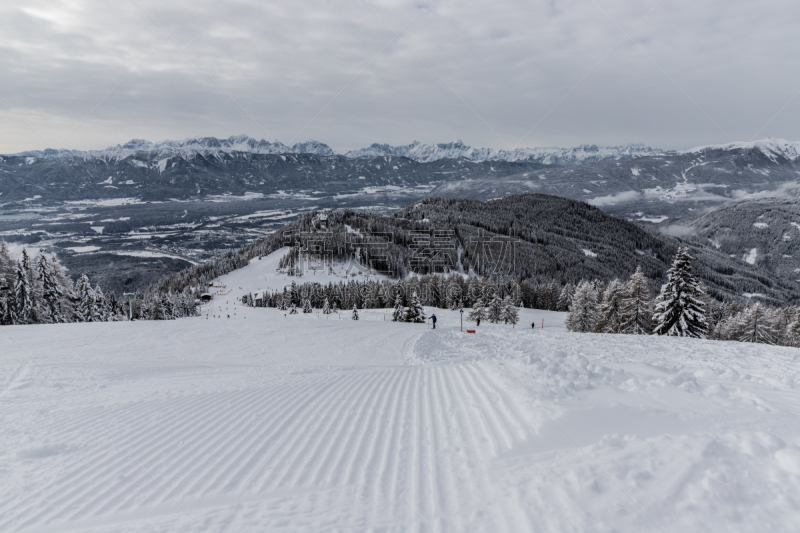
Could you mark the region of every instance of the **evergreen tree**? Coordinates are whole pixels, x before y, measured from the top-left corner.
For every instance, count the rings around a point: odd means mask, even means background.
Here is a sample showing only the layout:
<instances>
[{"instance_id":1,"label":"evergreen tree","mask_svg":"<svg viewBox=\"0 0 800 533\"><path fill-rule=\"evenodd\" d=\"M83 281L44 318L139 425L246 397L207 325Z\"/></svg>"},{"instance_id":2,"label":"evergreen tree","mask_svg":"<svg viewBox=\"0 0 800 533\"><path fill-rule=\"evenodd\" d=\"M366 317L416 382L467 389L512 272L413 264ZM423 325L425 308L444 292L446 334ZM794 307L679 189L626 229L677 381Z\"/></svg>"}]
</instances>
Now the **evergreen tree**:
<instances>
[{"instance_id":1,"label":"evergreen tree","mask_svg":"<svg viewBox=\"0 0 800 533\"><path fill-rule=\"evenodd\" d=\"M484 299L480 295L473 305L473 307L470 311L467 316L468 320L476 322L481 321L485 321L488 317L488 313L486 309Z\"/></svg>"},{"instance_id":2,"label":"evergreen tree","mask_svg":"<svg viewBox=\"0 0 800 533\"><path fill-rule=\"evenodd\" d=\"M303 313L305 314L312 313L313 311L311 304L310 299L305 299L303 305Z\"/></svg>"},{"instance_id":3,"label":"evergreen tree","mask_svg":"<svg viewBox=\"0 0 800 533\"><path fill-rule=\"evenodd\" d=\"M95 311L95 304L94 291L89 282L88 277L84 274L79 279L76 285L76 296L78 300L76 310L76 314L79 321L89 322L94 321Z\"/></svg>"},{"instance_id":4,"label":"evergreen tree","mask_svg":"<svg viewBox=\"0 0 800 533\"><path fill-rule=\"evenodd\" d=\"M143 320L149 320L153 319L152 312L152 307L147 300L143 299L139 311L139 318Z\"/></svg>"},{"instance_id":5,"label":"evergreen tree","mask_svg":"<svg viewBox=\"0 0 800 533\"><path fill-rule=\"evenodd\" d=\"M298 314L298 312L295 304L293 303L289 312L289 314Z\"/></svg>"},{"instance_id":6,"label":"evergreen tree","mask_svg":"<svg viewBox=\"0 0 800 533\"><path fill-rule=\"evenodd\" d=\"M409 301L409 305L405 312L406 322L419 323L424 323L426 319L423 307L415 291Z\"/></svg>"},{"instance_id":7,"label":"evergreen tree","mask_svg":"<svg viewBox=\"0 0 800 533\"><path fill-rule=\"evenodd\" d=\"M657 298L654 317L656 334L663 335L699 338L705 338L708 330L705 314L705 304L702 299L703 293L697 278L691 273L691 258L688 248L679 248L671 267L667 273L667 283L662 286L660 294Z\"/></svg>"},{"instance_id":8,"label":"evergreen tree","mask_svg":"<svg viewBox=\"0 0 800 533\"><path fill-rule=\"evenodd\" d=\"M59 308L64 322L72 322L77 320L75 308L75 302L77 299L75 295L72 280L66 274L63 268L55 256L52 256L50 262L50 269L57 284L61 288L63 295L59 301Z\"/></svg>"},{"instance_id":9,"label":"evergreen tree","mask_svg":"<svg viewBox=\"0 0 800 533\"><path fill-rule=\"evenodd\" d=\"M493 323L497 323L503 320L503 302L500 298L496 291L489 304L487 311L487 317L489 321Z\"/></svg>"},{"instance_id":10,"label":"evergreen tree","mask_svg":"<svg viewBox=\"0 0 800 533\"><path fill-rule=\"evenodd\" d=\"M624 295L621 305L621 313L622 317L621 332L627 334L644 335L652 333L652 300L648 281L642 270L641 266L637 266L637 269L624 288Z\"/></svg>"},{"instance_id":11,"label":"evergreen tree","mask_svg":"<svg viewBox=\"0 0 800 533\"><path fill-rule=\"evenodd\" d=\"M759 303L755 303L744 310L738 319L739 323L738 341L743 342L771 344L775 344L778 334L772 322L772 318L767 310Z\"/></svg>"},{"instance_id":12,"label":"evergreen tree","mask_svg":"<svg viewBox=\"0 0 800 533\"><path fill-rule=\"evenodd\" d=\"M392 321L398 322L402 322L406 321L405 310L402 303L402 298L398 292L395 299L394 310L392 316Z\"/></svg>"},{"instance_id":13,"label":"evergreen tree","mask_svg":"<svg viewBox=\"0 0 800 533\"><path fill-rule=\"evenodd\" d=\"M454 310L458 309L458 305L461 295L461 286L456 275L451 275L448 279L446 289L446 298L445 305L447 309Z\"/></svg>"},{"instance_id":14,"label":"evergreen tree","mask_svg":"<svg viewBox=\"0 0 800 533\"><path fill-rule=\"evenodd\" d=\"M359 320L358 308L354 305L352 313L352 320Z\"/></svg>"},{"instance_id":15,"label":"evergreen tree","mask_svg":"<svg viewBox=\"0 0 800 533\"><path fill-rule=\"evenodd\" d=\"M16 276L16 271L15 266L4 240L0 238L0 325L8 325L13 324L13 311L15 306L13 289L15 284Z\"/></svg>"},{"instance_id":16,"label":"evergreen tree","mask_svg":"<svg viewBox=\"0 0 800 533\"><path fill-rule=\"evenodd\" d=\"M26 275L29 279L29 283L33 277L33 273L31 261L26 249L23 247L21 258L21 264L24 271Z\"/></svg>"},{"instance_id":17,"label":"evergreen tree","mask_svg":"<svg viewBox=\"0 0 800 533\"><path fill-rule=\"evenodd\" d=\"M41 297L41 286L38 280L30 257L24 247L21 256L21 262L25 275L27 283L27 289L30 301L30 310L27 314L26 323L31 324L43 322L42 315L46 314L42 308Z\"/></svg>"},{"instance_id":18,"label":"evergreen tree","mask_svg":"<svg viewBox=\"0 0 800 533\"><path fill-rule=\"evenodd\" d=\"M595 328L595 332L606 333L620 333L622 329L623 318L622 311L622 305L625 289L624 284L618 279L613 279L606 287L598 311L598 319Z\"/></svg>"},{"instance_id":19,"label":"evergreen tree","mask_svg":"<svg viewBox=\"0 0 800 533\"><path fill-rule=\"evenodd\" d=\"M0 285L0 325L13 325L13 310L14 302L12 289L8 286L3 284L4 285ZM3 279L1 283L6 283Z\"/></svg>"},{"instance_id":20,"label":"evergreen tree","mask_svg":"<svg viewBox=\"0 0 800 533\"><path fill-rule=\"evenodd\" d=\"M3 279L5 279L5 286L12 286L16 277L16 270L15 263L12 259L6 243L1 237L0 240L0 286L3 286Z\"/></svg>"},{"instance_id":21,"label":"evergreen tree","mask_svg":"<svg viewBox=\"0 0 800 533\"><path fill-rule=\"evenodd\" d=\"M160 306L162 310L163 320L172 320L176 319L176 316L174 303L172 300L172 294L167 293L161 296L160 302Z\"/></svg>"},{"instance_id":22,"label":"evergreen tree","mask_svg":"<svg viewBox=\"0 0 800 533\"><path fill-rule=\"evenodd\" d=\"M325 298L323 306L322 313L327 315L331 313L331 310L328 298Z\"/></svg>"},{"instance_id":23,"label":"evergreen tree","mask_svg":"<svg viewBox=\"0 0 800 533\"><path fill-rule=\"evenodd\" d=\"M94 320L92 321L103 322L108 321L110 317L110 312L108 308L108 303L102 290L98 283L94 289L94 296L95 300L94 311Z\"/></svg>"},{"instance_id":24,"label":"evergreen tree","mask_svg":"<svg viewBox=\"0 0 800 533\"><path fill-rule=\"evenodd\" d=\"M594 331L597 318L596 308L597 304L597 294L594 287L594 284L583 279L578 285L573 296L572 306L566 320L567 330L575 332L590 332Z\"/></svg>"},{"instance_id":25,"label":"evergreen tree","mask_svg":"<svg viewBox=\"0 0 800 533\"><path fill-rule=\"evenodd\" d=\"M45 255L41 253L38 258L37 265L37 272L42 289L42 296L44 312L44 317L47 322L55 323L66 322L62 313L60 302L64 295L64 290L60 285Z\"/></svg>"},{"instance_id":26,"label":"evergreen tree","mask_svg":"<svg viewBox=\"0 0 800 533\"><path fill-rule=\"evenodd\" d=\"M572 300L574 292L574 288L571 283L567 283L561 290L557 304L556 310L562 312L568 312L572 303Z\"/></svg>"},{"instance_id":27,"label":"evergreen tree","mask_svg":"<svg viewBox=\"0 0 800 533\"><path fill-rule=\"evenodd\" d=\"M34 322L34 303L32 299L32 294L28 276L23 262L18 262L17 266L16 279L14 287L14 306L12 312L12 324L29 324Z\"/></svg>"},{"instance_id":28,"label":"evergreen tree","mask_svg":"<svg viewBox=\"0 0 800 533\"><path fill-rule=\"evenodd\" d=\"M800 310L795 309L793 319L789 323L786 329L785 336L785 341L787 345L795 347L800 347Z\"/></svg>"},{"instance_id":29,"label":"evergreen tree","mask_svg":"<svg viewBox=\"0 0 800 533\"><path fill-rule=\"evenodd\" d=\"M519 314L518 309L515 304L511 296L510 295L505 297L503 301L502 316L504 323L509 324L515 324L518 322Z\"/></svg>"}]
</instances>

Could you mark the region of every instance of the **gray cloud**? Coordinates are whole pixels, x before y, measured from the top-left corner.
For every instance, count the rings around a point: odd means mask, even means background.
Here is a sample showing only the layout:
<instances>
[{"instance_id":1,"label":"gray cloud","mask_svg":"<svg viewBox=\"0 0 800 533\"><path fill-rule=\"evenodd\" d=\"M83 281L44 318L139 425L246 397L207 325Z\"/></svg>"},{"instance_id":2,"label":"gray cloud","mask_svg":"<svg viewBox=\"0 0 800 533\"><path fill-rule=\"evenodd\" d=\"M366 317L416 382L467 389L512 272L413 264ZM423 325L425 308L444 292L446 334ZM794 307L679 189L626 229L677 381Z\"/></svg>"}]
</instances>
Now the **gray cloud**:
<instances>
[{"instance_id":1,"label":"gray cloud","mask_svg":"<svg viewBox=\"0 0 800 533\"><path fill-rule=\"evenodd\" d=\"M450 0L394 1L311 0L304 2L206 1L184 21L167 41L160 28L169 33L198 5L199 0L168 2L145 0L111 2L68 0L0 4L0 124L0 153L51 147L90 149L121 143L135 137L156 140L202 135L225 136L242 133L284 142L316 138L340 150L376 143L439 142L460 138L471 145L510 149L516 146L645 143L667 149L769 136L800 139L800 90L800 42L796 35L800 22L800 5L796 1L690 0L571 0L550 2Z\"/></svg>"}]
</instances>

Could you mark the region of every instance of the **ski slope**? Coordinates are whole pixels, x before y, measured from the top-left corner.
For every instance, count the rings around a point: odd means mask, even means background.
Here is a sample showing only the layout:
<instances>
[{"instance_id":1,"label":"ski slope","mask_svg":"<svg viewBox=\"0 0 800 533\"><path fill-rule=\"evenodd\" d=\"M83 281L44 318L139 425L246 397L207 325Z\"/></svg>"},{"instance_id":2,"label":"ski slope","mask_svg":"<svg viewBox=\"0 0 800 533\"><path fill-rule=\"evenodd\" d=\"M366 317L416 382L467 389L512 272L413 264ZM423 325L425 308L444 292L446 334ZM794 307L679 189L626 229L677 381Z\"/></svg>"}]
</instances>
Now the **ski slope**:
<instances>
[{"instance_id":1,"label":"ski slope","mask_svg":"<svg viewBox=\"0 0 800 533\"><path fill-rule=\"evenodd\" d=\"M202 317L165 322L131 322L2 327L0 335L0 532L181 532L346 531L580 531L655 532L800 530L800 399L796 349L696 340L567 333L560 313L523 310L521 323L537 322L537 328L482 324L476 334L461 333L459 313L435 309L440 326L391 323L389 310L365 310L358 322L349 315L287 315L277 310L234 306L236 295L269 281L264 259L219 280L231 293L218 296Z\"/></svg>"},{"instance_id":2,"label":"ski slope","mask_svg":"<svg viewBox=\"0 0 800 533\"><path fill-rule=\"evenodd\" d=\"M304 273L301 277L289 276L284 268L282 272L279 268L280 260L290 251L291 247L284 247L262 258L254 257L246 267L232 272L214 281L215 285L210 292L215 295L230 295L230 298L225 298L221 301L240 299L242 295L250 293L255 294L262 291L273 292L281 292L283 288L290 285L293 281L298 284L316 282L323 284L332 283L347 282L352 279L362 282L368 280L372 281L386 279L384 275L377 273L370 273L354 260L349 263L339 262L332 262L329 269L319 262L312 262L304 258L300 264ZM221 298L217 296L218 303Z\"/></svg>"}]
</instances>

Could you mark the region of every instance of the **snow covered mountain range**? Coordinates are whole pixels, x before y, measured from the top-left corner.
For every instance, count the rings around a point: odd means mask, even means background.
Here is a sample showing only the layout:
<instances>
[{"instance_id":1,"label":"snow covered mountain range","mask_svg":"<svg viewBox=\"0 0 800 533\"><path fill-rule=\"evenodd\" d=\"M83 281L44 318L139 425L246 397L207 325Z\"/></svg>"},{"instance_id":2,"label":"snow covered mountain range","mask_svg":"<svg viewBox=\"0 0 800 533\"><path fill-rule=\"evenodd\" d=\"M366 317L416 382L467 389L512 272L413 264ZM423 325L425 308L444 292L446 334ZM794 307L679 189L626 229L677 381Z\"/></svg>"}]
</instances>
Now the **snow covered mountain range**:
<instances>
[{"instance_id":1,"label":"snow covered mountain range","mask_svg":"<svg viewBox=\"0 0 800 533\"><path fill-rule=\"evenodd\" d=\"M406 157L418 162L430 162L446 159L464 159L472 161L519 161L561 165L577 165L594 161L627 159L658 154L663 151L638 144L610 147L587 145L570 148L518 148L511 150L499 150L488 148L475 148L458 140L450 143L426 144L415 141L406 145L396 146L375 143L366 148L352 150L342 154L349 158L371 158L383 156L393 156ZM102 150L92 150L88 151L47 149L42 151L27 151L12 155L42 158L56 158L76 156L93 157L105 159L123 159L127 157L146 153L156 159L179 156L186 159L199 155L206 157L237 152L257 154L311 154L319 156L334 156L334 151L327 145L317 141L300 142L289 146L277 141L256 140L243 134L223 139L212 137L189 138L182 141L166 141L155 143L140 139L134 139L124 144Z\"/></svg>"},{"instance_id":2,"label":"snow covered mountain range","mask_svg":"<svg viewBox=\"0 0 800 533\"><path fill-rule=\"evenodd\" d=\"M410 144L401 146L393 146L385 144L373 144L366 148L347 152L346 157L404 156L422 163L445 159L456 159L461 158L473 161L516 161L535 162L540 164L573 166L596 161L630 159L663 153L662 151L639 144L609 147L593 145L585 145L569 148L548 147L532 148L517 148L510 150L497 150L489 148L477 148L469 146L459 140L451 143L425 144L415 141Z\"/></svg>"},{"instance_id":3,"label":"snow covered mountain range","mask_svg":"<svg viewBox=\"0 0 800 533\"><path fill-rule=\"evenodd\" d=\"M365 148L348 151L340 155L350 158L372 158L386 156L406 157L417 162L431 162L446 159L464 159L477 162L488 161L532 162L547 165L576 166L591 162L627 160L670 153L640 144L613 146L584 145L568 148L550 147L499 149L472 147L459 140L447 143L426 144L415 141L409 144L397 146L375 143ZM246 135L238 135L223 139L212 137L198 137L177 141L168 140L156 143L140 139L134 139L124 144L101 150L84 151L63 149L49 149L38 151L27 151L10 155L43 158L57 158L77 156L120 159L145 153L156 159L179 156L187 159L199 155L206 157L237 152L256 154L310 154L324 157L337 155L328 145L314 140L296 143L290 146L277 141L257 140ZM710 150L725 151L758 150L775 162L779 156L794 162L800 157L800 143L779 139L766 139L758 141L703 146L676 153L683 154L699 154Z\"/></svg>"},{"instance_id":4,"label":"snow covered mountain range","mask_svg":"<svg viewBox=\"0 0 800 533\"><path fill-rule=\"evenodd\" d=\"M45 158L58 158L76 156L93 157L107 159L123 159L130 156L147 154L155 158L179 156L188 159L200 154L205 157L236 152L259 154L312 154L322 156L334 156L333 150L325 144L315 141L296 143L290 147L278 141L257 140L244 134L223 139L212 137L201 137L191 138L180 141L164 141L155 143L141 139L134 139L124 144L102 150L91 150L87 151L46 149L42 151L28 151L12 155Z\"/></svg>"}]
</instances>

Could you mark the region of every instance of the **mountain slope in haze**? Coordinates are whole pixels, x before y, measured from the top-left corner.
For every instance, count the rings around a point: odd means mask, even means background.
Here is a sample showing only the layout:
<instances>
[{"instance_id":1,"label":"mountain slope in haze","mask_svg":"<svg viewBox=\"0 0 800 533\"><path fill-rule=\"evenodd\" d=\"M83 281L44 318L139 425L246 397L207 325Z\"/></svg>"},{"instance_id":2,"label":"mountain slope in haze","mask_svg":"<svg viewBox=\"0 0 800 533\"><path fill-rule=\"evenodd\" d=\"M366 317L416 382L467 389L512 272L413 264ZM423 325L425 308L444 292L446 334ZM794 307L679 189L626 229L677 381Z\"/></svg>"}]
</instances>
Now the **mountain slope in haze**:
<instances>
[{"instance_id":1,"label":"mountain slope in haze","mask_svg":"<svg viewBox=\"0 0 800 533\"><path fill-rule=\"evenodd\" d=\"M800 164L798 143L774 140L701 148L683 152L658 153L648 148L636 153L624 147L605 153L595 147L572 149L573 161L590 161L589 153L612 160L594 161L575 166L549 165L545 162L564 161L564 157L529 157L466 147L461 143L396 147L379 146L374 150L361 151L361 157L334 156L330 148L320 143L299 143L291 148L242 136L223 140L208 138L155 144L137 140L111 150L42 157L22 155L0 157L0 197L7 208L43 205L66 201L112 198L137 198L147 201L194 198L199 200L209 195L282 194L326 196L367 192L365 188L390 187L415 199L414 187L435 187L435 197L487 199L523 192L540 192L584 200L613 213L646 222L657 220L664 226L695 218L710 208L751 195L791 194L798 187ZM290 149L305 153L279 153Z\"/></svg>"},{"instance_id":2,"label":"mountain slope in haze","mask_svg":"<svg viewBox=\"0 0 800 533\"><path fill-rule=\"evenodd\" d=\"M605 160L624 160L658 154L662 151L639 144L610 147L586 145L570 148L544 147L540 148L518 148L510 150L501 150L470 147L459 140L451 143L425 144L415 141L407 145L395 146L375 143L366 148L346 152L348 157L402 156L421 162L428 162L443 159L457 159L461 158L473 161L520 161L533 162L549 165L574 166L590 162Z\"/></svg>"},{"instance_id":3,"label":"mountain slope in haze","mask_svg":"<svg viewBox=\"0 0 800 533\"><path fill-rule=\"evenodd\" d=\"M693 221L691 225L692 233L699 241L709 245L722 252L745 262L752 264L761 270L788 280L797 278L795 271L800 265L800 204L796 200L773 198L765 198L727 204Z\"/></svg>"},{"instance_id":4,"label":"mountain slope in haze","mask_svg":"<svg viewBox=\"0 0 800 533\"><path fill-rule=\"evenodd\" d=\"M0 157L0 202L8 208L52 205L69 201L113 199L134 199L138 201L203 200L212 196L273 195L277 197L328 198L349 194L369 194L380 190L420 198L436 184L456 179L509 175L541 168L541 164L528 162L472 162L464 160L442 160L420 163L404 157L348 158L344 156L323 156L312 154L265 154L238 152L165 156L162 152L145 151L112 158L101 158L82 155L41 159L30 156ZM423 193L414 190L423 186Z\"/></svg>"},{"instance_id":5,"label":"mountain slope in haze","mask_svg":"<svg viewBox=\"0 0 800 533\"><path fill-rule=\"evenodd\" d=\"M701 215L730 201L769 196L797 197L800 189L800 160L797 156L800 144L783 141L766 141L700 148L681 153L672 152L629 160L594 162L575 167L550 167L513 176L470 179L443 183L431 192L432 196L481 199L496 198L521 192L542 192L586 201L616 215L659 226L664 229L685 224Z\"/></svg>"}]
</instances>

